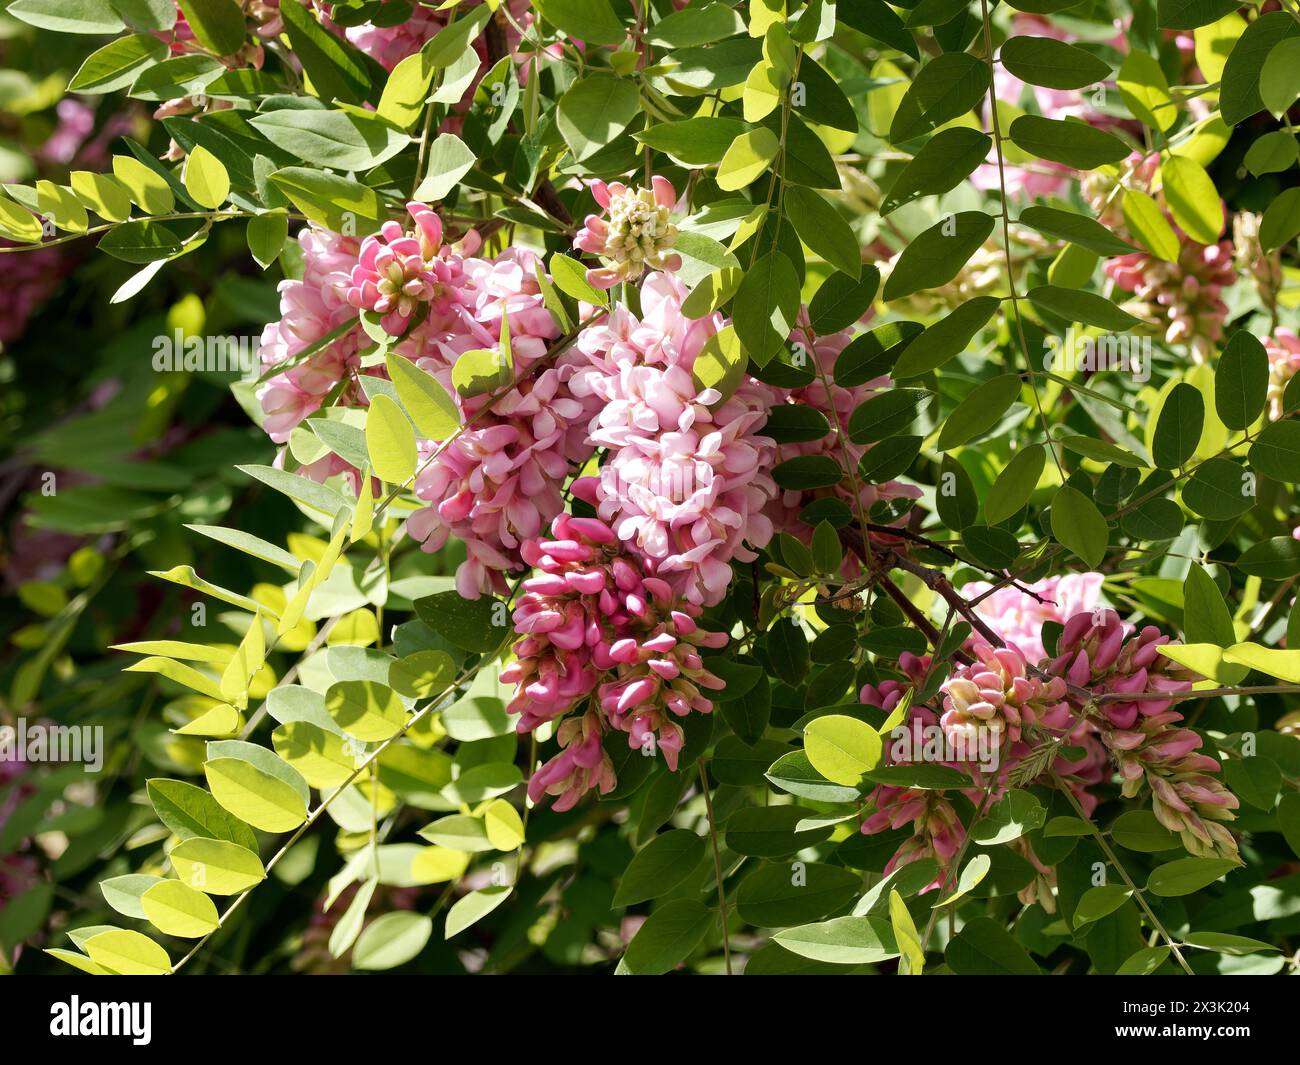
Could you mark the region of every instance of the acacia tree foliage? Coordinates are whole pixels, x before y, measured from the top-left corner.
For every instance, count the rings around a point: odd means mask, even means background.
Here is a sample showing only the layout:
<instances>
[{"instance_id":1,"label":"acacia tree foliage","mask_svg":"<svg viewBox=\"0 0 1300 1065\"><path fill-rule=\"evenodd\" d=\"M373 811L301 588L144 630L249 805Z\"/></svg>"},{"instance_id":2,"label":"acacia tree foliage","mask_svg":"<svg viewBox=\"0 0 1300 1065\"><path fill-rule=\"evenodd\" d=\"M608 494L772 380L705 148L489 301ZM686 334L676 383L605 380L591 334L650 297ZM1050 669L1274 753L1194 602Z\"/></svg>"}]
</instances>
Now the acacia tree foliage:
<instances>
[{"instance_id":1,"label":"acacia tree foliage","mask_svg":"<svg viewBox=\"0 0 1300 1065\"><path fill-rule=\"evenodd\" d=\"M39 392L8 410L27 529L62 538L53 567L12 575L6 720L105 727L108 769L30 765L7 781L0 854L17 877L0 920L8 964L110 973L319 970L809 973L1279 972L1292 963L1300 902L1300 627L1294 483L1300 476L1296 263L1296 4L946 0L411 2L400 0L11 0L10 40L50 42L18 61L3 103L31 157L0 194L6 268L63 252L89 302L4 336L25 382L70 364L51 336L85 350L85 403ZM105 150L53 157L41 121L65 88ZM267 328L244 375L210 365L225 331Z\"/></svg>"}]
</instances>

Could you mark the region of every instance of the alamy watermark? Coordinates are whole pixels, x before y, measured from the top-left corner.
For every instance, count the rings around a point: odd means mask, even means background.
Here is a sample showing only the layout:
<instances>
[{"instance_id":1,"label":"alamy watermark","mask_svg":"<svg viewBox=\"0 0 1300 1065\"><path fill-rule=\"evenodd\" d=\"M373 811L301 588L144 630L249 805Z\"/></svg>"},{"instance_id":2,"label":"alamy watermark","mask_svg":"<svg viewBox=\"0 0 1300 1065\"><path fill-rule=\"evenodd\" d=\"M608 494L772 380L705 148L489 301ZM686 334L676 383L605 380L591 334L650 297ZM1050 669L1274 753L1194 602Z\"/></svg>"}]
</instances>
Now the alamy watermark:
<instances>
[{"instance_id":1,"label":"alamy watermark","mask_svg":"<svg viewBox=\"0 0 1300 1065\"><path fill-rule=\"evenodd\" d=\"M102 769L104 762L104 730L102 726L83 726L30 724L23 718L19 718L17 726L0 726L0 762L33 762L84 763L88 771L97 773Z\"/></svg>"},{"instance_id":2,"label":"alamy watermark","mask_svg":"<svg viewBox=\"0 0 1300 1065\"><path fill-rule=\"evenodd\" d=\"M1045 355L1043 361L1043 370L1062 374L1076 372L1114 372L1125 373L1141 384L1151 380L1152 342L1150 337L1125 334L1078 335L1072 325L1063 337L1051 335L1044 338Z\"/></svg>"},{"instance_id":3,"label":"alamy watermark","mask_svg":"<svg viewBox=\"0 0 1300 1065\"><path fill-rule=\"evenodd\" d=\"M179 328L171 334L154 337L153 343L152 368L159 373L172 371L225 373L236 372L245 377L250 375L256 363L258 343L257 338L227 335L207 336L186 336Z\"/></svg>"},{"instance_id":4,"label":"alamy watermark","mask_svg":"<svg viewBox=\"0 0 1300 1065\"><path fill-rule=\"evenodd\" d=\"M895 727L890 733L889 753L892 765L931 763L941 764L962 763L974 764L985 773L995 772L1001 764L1002 731L979 725L972 729L947 732L939 725L923 725L917 721Z\"/></svg>"}]
</instances>

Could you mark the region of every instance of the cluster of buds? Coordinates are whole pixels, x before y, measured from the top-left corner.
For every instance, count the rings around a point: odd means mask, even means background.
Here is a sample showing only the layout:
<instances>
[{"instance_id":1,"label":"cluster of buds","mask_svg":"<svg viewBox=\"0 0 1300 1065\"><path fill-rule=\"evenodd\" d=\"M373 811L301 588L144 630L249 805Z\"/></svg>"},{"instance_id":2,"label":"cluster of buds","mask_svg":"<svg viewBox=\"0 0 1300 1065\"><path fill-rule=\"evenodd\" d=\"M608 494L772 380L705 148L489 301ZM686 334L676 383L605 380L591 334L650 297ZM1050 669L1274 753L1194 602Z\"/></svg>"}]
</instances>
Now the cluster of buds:
<instances>
[{"instance_id":1,"label":"cluster of buds","mask_svg":"<svg viewBox=\"0 0 1300 1065\"><path fill-rule=\"evenodd\" d=\"M1118 765L1124 797L1136 797L1145 781L1153 796L1153 812L1162 825L1179 835L1190 854L1238 858L1236 841L1222 822L1233 820L1238 800L1219 780L1206 774L1219 770L1219 763L1207 755L1197 753L1202 741L1193 730L1177 727L1183 716L1173 708L1175 696L1191 690L1196 675L1159 652L1170 640L1151 625L1133 635L1113 610L1077 614L1066 622L1050 672L1088 690L1101 708L1093 719L1100 739Z\"/></svg>"},{"instance_id":2,"label":"cluster of buds","mask_svg":"<svg viewBox=\"0 0 1300 1065\"><path fill-rule=\"evenodd\" d=\"M674 718L712 711L713 705L701 689L720 690L725 683L706 668L699 648L719 648L727 642L726 634L706 631L696 621L701 608L678 600L667 583L625 554L614 531L602 521L563 514L554 521L554 540L524 542L523 559L540 572L524 582L524 594L513 616L516 631L524 637L514 647L516 659L502 674L502 680L517 687L508 710L519 715L518 732L529 732L568 713L594 693L596 703L579 718L563 721L556 734L564 751L539 771L529 786L534 802L543 794L561 795L565 810L592 786L608 792L613 785L613 770L600 744L609 729L627 733L629 747L650 755L661 750L669 767L675 771L684 736Z\"/></svg>"},{"instance_id":3,"label":"cluster of buds","mask_svg":"<svg viewBox=\"0 0 1300 1065\"><path fill-rule=\"evenodd\" d=\"M587 280L595 287L607 289L622 281L635 281L648 269L675 271L681 267L680 256L669 253L677 237L677 228L668 220L677 202L676 191L667 179L656 175L651 180L651 188L631 188L619 182L608 184L598 180L591 183L591 191L598 204L608 212L608 219L598 215L588 215L574 242L576 248L598 256L607 265L587 272Z\"/></svg>"},{"instance_id":4,"label":"cluster of buds","mask_svg":"<svg viewBox=\"0 0 1300 1065\"><path fill-rule=\"evenodd\" d=\"M1280 419L1285 412L1283 400L1287 385L1300 370L1300 336L1290 329L1280 328L1263 340L1269 361L1269 417L1275 420Z\"/></svg>"},{"instance_id":5,"label":"cluster of buds","mask_svg":"<svg viewBox=\"0 0 1300 1065\"><path fill-rule=\"evenodd\" d=\"M412 316L420 303L432 301L453 281L453 264L441 257L443 229L439 216L426 205L414 202L406 205L414 224L409 232L396 221L385 222L379 234L367 237L362 243L358 262L352 269L347 301L353 307L382 315L381 324L390 335L398 336L405 332Z\"/></svg>"},{"instance_id":6,"label":"cluster of buds","mask_svg":"<svg viewBox=\"0 0 1300 1065\"><path fill-rule=\"evenodd\" d=\"M863 822L862 833L871 834L912 826L914 834L900 846L884 868L885 876L904 865L925 858L933 858L941 870L934 880L924 888L923 892L940 888L949 878L949 869L960 848L965 836L965 830L952 804L937 791L878 785L870 796L875 811Z\"/></svg>"},{"instance_id":7,"label":"cluster of buds","mask_svg":"<svg viewBox=\"0 0 1300 1065\"><path fill-rule=\"evenodd\" d=\"M1177 261L1170 263L1144 252L1130 253L1107 261L1105 271L1120 289L1132 293L1135 298L1124 305L1126 310L1162 329L1167 344L1187 344L1196 362L1208 362L1223 334L1223 325L1230 312L1220 293L1237 281L1231 242L1223 241L1205 246L1179 235L1181 245Z\"/></svg>"},{"instance_id":8,"label":"cluster of buds","mask_svg":"<svg viewBox=\"0 0 1300 1065\"><path fill-rule=\"evenodd\" d=\"M976 659L970 665L959 665L942 687L944 712L939 722L950 742L975 751L980 728L989 730L999 743L1019 741L1023 726L1040 725L1057 730L1068 725L1070 712L1065 698L1066 683L1059 675L1046 680L1030 674L1028 664L1020 651L1012 647L994 648L983 642L976 642L971 649Z\"/></svg>"}]
</instances>

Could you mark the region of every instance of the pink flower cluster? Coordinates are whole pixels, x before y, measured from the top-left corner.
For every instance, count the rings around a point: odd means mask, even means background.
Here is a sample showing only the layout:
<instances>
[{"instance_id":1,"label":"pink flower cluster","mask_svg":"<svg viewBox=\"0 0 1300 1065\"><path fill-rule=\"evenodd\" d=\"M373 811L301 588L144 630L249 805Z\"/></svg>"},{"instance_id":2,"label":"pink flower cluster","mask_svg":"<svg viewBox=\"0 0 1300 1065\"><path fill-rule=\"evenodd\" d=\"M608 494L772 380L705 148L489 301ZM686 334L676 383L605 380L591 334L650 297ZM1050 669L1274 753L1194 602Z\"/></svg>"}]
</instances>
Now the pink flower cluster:
<instances>
[{"instance_id":1,"label":"pink flower cluster","mask_svg":"<svg viewBox=\"0 0 1300 1065\"><path fill-rule=\"evenodd\" d=\"M1134 294L1136 298L1125 307L1138 316L1163 327L1165 343L1187 344L1197 362L1208 362L1223 334L1223 326L1230 312L1220 293L1237 281L1232 243L1225 240L1205 247L1181 235L1178 262L1170 263L1143 252L1135 252L1107 260L1104 270L1120 289Z\"/></svg>"},{"instance_id":2,"label":"pink flower cluster","mask_svg":"<svg viewBox=\"0 0 1300 1065\"><path fill-rule=\"evenodd\" d=\"M658 749L674 772L685 734L674 719L712 711L713 705L701 689L720 690L724 683L706 669L698 649L722 647L727 641L726 634L705 631L696 624L699 608L678 598L666 582L624 551L614 531L600 520L560 515L551 526L555 540L525 542L522 555L538 572L523 583L525 591L513 615L515 629L523 638L514 647L516 658L502 673L502 681L517 686L509 711L521 715L517 728L522 734L564 717L584 702L590 703L583 713L563 720L556 732L562 752L536 772L529 785L530 798L537 803L545 793L559 797L555 809L570 809L592 787L606 794L616 783L612 763L603 748L603 738L611 729L627 733L629 746L651 756Z\"/></svg>"},{"instance_id":3,"label":"pink flower cluster","mask_svg":"<svg viewBox=\"0 0 1300 1065\"><path fill-rule=\"evenodd\" d=\"M1160 648L1171 641L1152 625L1134 634L1114 611L1107 610L1071 617L1060 637L1057 657L1049 664L1051 672L1087 689L1100 704L1100 712L1092 714L1100 738L1117 762L1124 796L1134 797L1144 782L1151 788L1154 814L1165 827L1179 834L1190 854L1237 858L1237 842L1222 822L1233 820L1239 801L1219 780L1206 774L1219 770L1219 763L1207 755L1195 753L1201 745L1200 737L1190 729L1176 727L1183 720L1171 697L1191 690L1196 675L1160 653Z\"/></svg>"},{"instance_id":4,"label":"pink flower cluster","mask_svg":"<svg viewBox=\"0 0 1300 1065\"><path fill-rule=\"evenodd\" d=\"M1047 578L1021 588L1005 584L990 592L991 584L976 581L962 585L962 596L974 604L975 611L1008 645L1017 649L1029 663L1038 663L1047 655L1041 639L1044 622L1062 623L1076 614L1093 610L1099 604L1103 575L1094 571Z\"/></svg>"},{"instance_id":5,"label":"pink flower cluster","mask_svg":"<svg viewBox=\"0 0 1300 1065\"><path fill-rule=\"evenodd\" d=\"M681 267L681 256L669 252L676 238L677 229L668 219L677 202L676 191L667 179L656 175L651 180L651 189L631 188L620 182L609 184L599 180L591 182L591 191L597 203L609 213L608 220L598 215L588 215L574 242L574 247L598 256L607 265L587 272L587 281L597 288L608 289L620 282L638 280L647 269L674 271Z\"/></svg>"},{"instance_id":6,"label":"pink flower cluster","mask_svg":"<svg viewBox=\"0 0 1300 1065\"><path fill-rule=\"evenodd\" d=\"M385 221L379 235L367 237L362 243L358 262L353 268L347 298L352 307L381 315L380 323L388 334L398 337L405 332L418 305L433 301L459 280L459 262L450 258L450 249L442 245L442 223L436 213L423 204L411 203L407 207L415 226L409 233L396 221Z\"/></svg>"},{"instance_id":7,"label":"pink flower cluster","mask_svg":"<svg viewBox=\"0 0 1300 1065\"><path fill-rule=\"evenodd\" d=\"M1057 754L1050 765L1090 815L1099 800L1090 790L1118 773L1123 796L1137 797L1145 781L1152 794L1153 811L1162 825L1179 834L1189 853L1236 858L1236 841L1223 823L1232 820L1239 801L1212 773L1220 769L1216 760L1198 752L1201 738L1192 730L1179 727L1182 717L1174 708L1174 698L1190 689L1196 676L1159 652L1170 640L1151 625L1135 633L1113 610L1093 609L1067 618L1055 654L1034 668L1016 645L995 649L981 641L969 641L966 650L976 660L958 666L943 685L943 715L937 719L953 755L940 763L970 773L976 786L960 789L974 804L985 800L985 786L975 766L980 728L999 746L1000 756L988 801L996 801L1010 786L1013 772L1034 754L1036 743L1053 738L1071 749L1071 758ZM947 866L965 834L946 799L936 791L879 785L868 796L872 811L861 826L867 835L912 824L913 834L895 854L885 871L922 857L935 858L941 874L926 890L944 885L952 871ZM929 668L928 660L900 656L904 679L864 686L859 700L890 713L909 689L919 687ZM912 732L912 750L921 750L923 730L935 725L936 713L927 706L913 704L903 727ZM1039 869L1041 883L1030 889L1041 902L1051 879L1025 843L1024 856ZM1041 635L1021 628L1020 639L1041 642ZM889 760L904 765L908 759L894 760L895 744L886 743ZM1031 725L1039 733L1036 741L1022 734Z\"/></svg>"},{"instance_id":8,"label":"pink flower cluster","mask_svg":"<svg viewBox=\"0 0 1300 1065\"><path fill-rule=\"evenodd\" d=\"M997 744L1020 741L1022 727L1035 726L1059 730L1069 724L1070 710L1064 699L1066 684L1058 675L1046 680L1031 674L1024 656L1014 647L995 648L979 640L971 645L974 663L957 667L945 683L941 726L949 740L968 750L976 750L978 729L987 729Z\"/></svg>"},{"instance_id":9,"label":"pink flower cluster","mask_svg":"<svg viewBox=\"0 0 1300 1065\"><path fill-rule=\"evenodd\" d=\"M689 602L710 605L720 601L731 579L730 560L751 561L757 556L750 548L766 545L774 530L763 509L777 492L768 471L773 463L773 442L762 434L770 401L765 387L747 378L729 398L696 384L691 373L697 355L724 323L718 314L699 321L687 318L680 307L687 291L671 274L654 273L641 285L642 319L620 306L608 319L585 330L577 343L589 363L572 381L574 395L592 399L598 410L588 430L591 443L609 452L599 476L576 480L573 493L596 507L600 517Z\"/></svg>"},{"instance_id":10,"label":"pink flower cluster","mask_svg":"<svg viewBox=\"0 0 1300 1065\"><path fill-rule=\"evenodd\" d=\"M525 568L518 549L524 540L537 535L563 507L562 485L566 476L593 452L585 433L595 400L575 397L567 385L583 360L576 352L537 372L535 366L559 330L543 303L536 277L537 258L515 249L489 260L474 257L479 241L472 232L456 244L445 243L441 221L426 205L411 203L409 231L392 221L363 241L311 226L299 238L304 253L303 278L280 283L282 318L266 327L259 352L263 368L286 367L259 388L267 432L280 444L338 388L338 406L366 406L361 376L385 376L382 366L361 368L361 353L369 343L357 320L361 309L380 313L385 330L402 338L394 350L436 378L457 404L465 429L449 444L420 440L421 465L414 492L431 505L413 514L407 531L430 552L443 547L452 535L466 543L468 557L457 572L457 588L467 597L505 589L503 574ZM499 347L507 318L513 362L519 381L484 411L488 396L460 397L451 378L456 361L468 350ZM333 454L299 471L316 479L358 472ZM305 353L334 331L353 323L358 324L304 358Z\"/></svg>"}]
</instances>

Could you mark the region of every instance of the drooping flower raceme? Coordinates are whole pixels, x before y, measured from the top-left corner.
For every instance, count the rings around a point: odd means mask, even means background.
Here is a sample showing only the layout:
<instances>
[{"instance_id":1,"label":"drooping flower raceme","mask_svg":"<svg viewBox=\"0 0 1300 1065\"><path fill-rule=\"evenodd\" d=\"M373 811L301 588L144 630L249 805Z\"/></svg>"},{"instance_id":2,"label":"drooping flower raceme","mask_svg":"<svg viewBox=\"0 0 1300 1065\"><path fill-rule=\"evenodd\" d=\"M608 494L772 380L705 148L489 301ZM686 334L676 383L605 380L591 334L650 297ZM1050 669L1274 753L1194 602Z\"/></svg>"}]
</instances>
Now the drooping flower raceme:
<instances>
[{"instance_id":1,"label":"drooping flower raceme","mask_svg":"<svg viewBox=\"0 0 1300 1065\"><path fill-rule=\"evenodd\" d=\"M1171 697L1191 690L1195 675L1159 652L1170 640L1151 625L1134 634L1112 610L1075 615L1066 624L1050 671L1089 691L1100 704L1100 712L1092 715L1100 738L1118 764L1124 796L1135 797L1145 782L1151 789L1154 815L1165 827L1178 834L1191 854L1237 858L1236 840L1222 822L1231 821L1240 802L1221 782L1208 774L1219 769L1218 761L1198 752L1201 738L1190 729L1176 727L1183 720Z\"/></svg>"},{"instance_id":2,"label":"drooping flower raceme","mask_svg":"<svg viewBox=\"0 0 1300 1065\"><path fill-rule=\"evenodd\" d=\"M769 405L765 388L747 379L727 399L714 389L697 387L690 371L706 340L723 326L719 316L695 322L681 313L685 288L669 275L656 273L642 283L642 321L620 307L604 325L587 329L577 343L590 363L571 383L576 396L595 397L599 409L589 428L590 442L609 451L599 476L575 481L574 494L592 504L632 551L652 563L657 576L670 582L689 602L711 606L722 598L731 578L730 561L753 561L753 547L765 546L772 534L771 522L762 510L777 490L769 474L773 442L762 434Z\"/></svg>"},{"instance_id":3,"label":"drooping flower raceme","mask_svg":"<svg viewBox=\"0 0 1300 1065\"><path fill-rule=\"evenodd\" d=\"M600 520L560 515L552 525L553 541L528 540L523 547L524 559L538 571L524 582L524 593L514 613L515 630L524 637L514 646L516 660L502 672L503 681L517 686L508 710L519 715L518 732L530 732L571 712L587 701L588 709L560 724L557 734L563 752L534 775L529 790L534 802L544 794L560 796L556 809L567 809L593 787L605 792L614 786L613 768L601 745L608 731L626 732L629 746L649 756L661 750L670 769L676 769L685 734L675 720L714 709L704 690L719 690L724 683L706 668L698 649L722 647L727 635L704 630L697 623L699 608L681 601L664 581L624 551L614 531Z\"/></svg>"}]
</instances>

